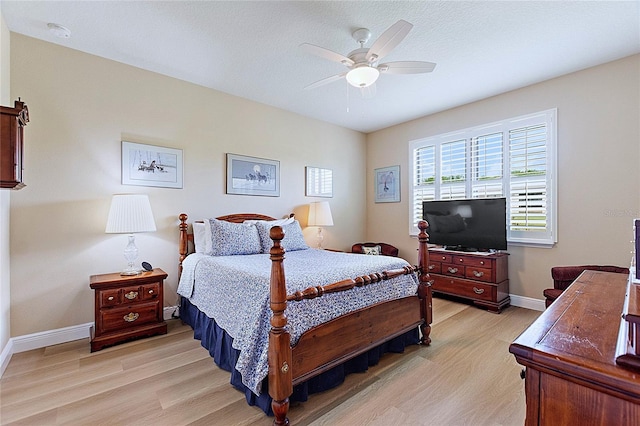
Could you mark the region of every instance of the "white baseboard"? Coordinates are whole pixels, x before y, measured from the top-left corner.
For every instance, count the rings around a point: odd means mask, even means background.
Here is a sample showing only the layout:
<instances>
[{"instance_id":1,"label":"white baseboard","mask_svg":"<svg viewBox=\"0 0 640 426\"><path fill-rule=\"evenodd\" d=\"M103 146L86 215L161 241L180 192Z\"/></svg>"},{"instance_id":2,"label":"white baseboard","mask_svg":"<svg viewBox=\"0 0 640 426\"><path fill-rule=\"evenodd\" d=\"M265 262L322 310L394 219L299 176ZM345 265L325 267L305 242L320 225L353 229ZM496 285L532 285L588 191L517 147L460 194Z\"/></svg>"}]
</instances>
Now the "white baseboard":
<instances>
[{"instance_id":1,"label":"white baseboard","mask_svg":"<svg viewBox=\"0 0 640 426\"><path fill-rule=\"evenodd\" d=\"M63 343L86 338L91 336L91 328L94 326L94 322L78 325L21 336L10 338L7 344L0 355L0 377L2 376L13 354Z\"/></svg>"},{"instance_id":2,"label":"white baseboard","mask_svg":"<svg viewBox=\"0 0 640 426\"><path fill-rule=\"evenodd\" d=\"M13 342L10 338L9 340L2 351L0 355L0 379L4 373L5 370L8 365L10 360L13 353Z\"/></svg>"},{"instance_id":3,"label":"white baseboard","mask_svg":"<svg viewBox=\"0 0 640 426\"><path fill-rule=\"evenodd\" d=\"M94 322L78 325L21 336L10 338L7 344L0 355L0 377L2 376L13 354L63 343L81 339L91 337L91 330L94 325ZM179 314L179 306L171 306L163 308L163 318L166 320L177 318Z\"/></svg>"},{"instance_id":4,"label":"white baseboard","mask_svg":"<svg viewBox=\"0 0 640 426\"><path fill-rule=\"evenodd\" d=\"M513 306L520 307L533 310L542 311L546 309L544 300L520 296L511 294L510 297L512 307Z\"/></svg>"},{"instance_id":5,"label":"white baseboard","mask_svg":"<svg viewBox=\"0 0 640 426\"><path fill-rule=\"evenodd\" d=\"M171 306L169 307L164 307L163 310L163 317L165 321L168 320L179 317L179 307L177 306Z\"/></svg>"}]
</instances>

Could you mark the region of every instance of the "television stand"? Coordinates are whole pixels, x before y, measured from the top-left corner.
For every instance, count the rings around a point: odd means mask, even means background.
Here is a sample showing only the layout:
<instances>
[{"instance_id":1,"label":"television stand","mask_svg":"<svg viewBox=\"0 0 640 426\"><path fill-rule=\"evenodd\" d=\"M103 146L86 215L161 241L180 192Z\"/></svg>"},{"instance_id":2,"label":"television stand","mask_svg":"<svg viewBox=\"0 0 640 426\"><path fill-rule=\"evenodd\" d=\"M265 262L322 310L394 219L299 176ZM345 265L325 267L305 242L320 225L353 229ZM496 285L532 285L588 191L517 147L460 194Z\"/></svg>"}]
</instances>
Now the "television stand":
<instances>
[{"instance_id":1,"label":"television stand","mask_svg":"<svg viewBox=\"0 0 640 426\"><path fill-rule=\"evenodd\" d=\"M476 305L485 308L492 312L499 313L510 304L508 272L508 253L474 253L450 252L440 249L429 249L429 273L433 281L432 286L432 292L446 294L471 300Z\"/></svg>"}]
</instances>

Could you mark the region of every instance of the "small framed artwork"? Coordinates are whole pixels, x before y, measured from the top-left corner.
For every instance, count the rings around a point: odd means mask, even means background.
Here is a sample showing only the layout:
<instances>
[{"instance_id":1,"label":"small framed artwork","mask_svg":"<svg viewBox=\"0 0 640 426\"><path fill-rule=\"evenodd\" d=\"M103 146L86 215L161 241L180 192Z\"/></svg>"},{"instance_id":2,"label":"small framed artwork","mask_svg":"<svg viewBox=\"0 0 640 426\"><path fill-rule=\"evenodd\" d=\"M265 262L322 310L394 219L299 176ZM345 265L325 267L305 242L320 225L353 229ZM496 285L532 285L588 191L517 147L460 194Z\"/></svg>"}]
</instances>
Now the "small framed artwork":
<instances>
[{"instance_id":1,"label":"small framed artwork","mask_svg":"<svg viewBox=\"0 0 640 426\"><path fill-rule=\"evenodd\" d=\"M396 202L400 202L400 165L375 169L375 203Z\"/></svg>"},{"instance_id":2,"label":"small framed artwork","mask_svg":"<svg viewBox=\"0 0 640 426\"><path fill-rule=\"evenodd\" d=\"M280 165L279 161L232 154L227 153L227 175L226 190L227 194L247 195L270 196L278 197L280 194L280 180L279 175L280 169Z\"/></svg>"},{"instance_id":3,"label":"small framed artwork","mask_svg":"<svg viewBox=\"0 0 640 426\"><path fill-rule=\"evenodd\" d=\"M332 170L314 167L309 167L305 167L306 175L306 186L305 195L309 197L333 197Z\"/></svg>"},{"instance_id":4,"label":"small framed artwork","mask_svg":"<svg viewBox=\"0 0 640 426\"><path fill-rule=\"evenodd\" d=\"M122 185L130 185L147 186L173 188L183 188L183 155L182 150L157 146L122 141Z\"/></svg>"}]
</instances>

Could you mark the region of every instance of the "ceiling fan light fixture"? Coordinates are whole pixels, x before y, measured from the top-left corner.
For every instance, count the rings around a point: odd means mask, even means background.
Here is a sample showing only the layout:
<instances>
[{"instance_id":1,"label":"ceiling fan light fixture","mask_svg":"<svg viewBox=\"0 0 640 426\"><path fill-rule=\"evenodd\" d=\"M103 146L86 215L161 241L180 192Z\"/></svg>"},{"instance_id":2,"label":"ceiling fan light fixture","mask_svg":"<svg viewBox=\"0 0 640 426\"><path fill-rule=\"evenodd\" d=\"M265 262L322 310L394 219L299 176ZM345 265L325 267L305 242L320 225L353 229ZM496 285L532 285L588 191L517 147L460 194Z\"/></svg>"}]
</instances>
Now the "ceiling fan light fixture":
<instances>
[{"instance_id":1,"label":"ceiling fan light fixture","mask_svg":"<svg viewBox=\"0 0 640 426\"><path fill-rule=\"evenodd\" d=\"M380 73L376 68L367 65L363 65L352 69L346 74L346 78L349 84L355 87L360 88L367 87L375 83Z\"/></svg>"}]
</instances>

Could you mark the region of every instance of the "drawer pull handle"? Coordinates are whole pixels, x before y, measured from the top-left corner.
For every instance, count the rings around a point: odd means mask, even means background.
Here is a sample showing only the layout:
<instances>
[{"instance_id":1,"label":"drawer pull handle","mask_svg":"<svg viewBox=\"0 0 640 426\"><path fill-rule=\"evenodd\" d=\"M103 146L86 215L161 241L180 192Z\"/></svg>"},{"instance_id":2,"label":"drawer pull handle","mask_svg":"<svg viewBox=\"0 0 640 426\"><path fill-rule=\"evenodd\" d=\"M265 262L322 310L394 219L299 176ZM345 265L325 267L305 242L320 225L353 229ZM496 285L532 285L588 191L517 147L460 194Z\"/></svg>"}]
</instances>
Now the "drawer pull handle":
<instances>
[{"instance_id":1,"label":"drawer pull handle","mask_svg":"<svg viewBox=\"0 0 640 426\"><path fill-rule=\"evenodd\" d=\"M432 264L428 266L428 268L429 270L433 270L435 267L436 266Z\"/></svg>"},{"instance_id":2,"label":"drawer pull handle","mask_svg":"<svg viewBox=\"0 0 640 426\"><path fill-rule=\"evenodd\" d=\"M114 300L114 297L113 296L109 296L108 299L110 301Z\"/></svg>"},{"instance_id":3,"label":"drawer pull handle","mask_svg":"<svg viewBox=\"0 0 640 426\"><path fill-rule=\"evenodd\" d=\"M480 264L483 265L486 263L484 261L480 261Z\"/></svg>"},{"instance_id":4,"label":"drawer pull handle","mask_svg":"<svg viewBox=\"0 0 640 426\"><path fill-rule=\"evenodd\" d=\"M134 313L132 312L122 317L127 322L133 322L138 319L139 315L138 313Z\"/></svg>"},{"instance_id":5,"label":"drawer pull handle","mask_svg":"<svg viewBox=\"0 0 640 426\"><path fill-rule=\"evenodd\" d=\"M149 290L148 292L149 294L153 294L154 292L154 290Z\"/></svg>"},{"instance_id":6,"label":"drawer pull handle","mask_svg":"<svg viewBox=\"0 0 640 426\"><path fill-rule=\"evenodd\" d=\"M484 274L484 272L480 271L475 271L474 269L473 274L474 276L478 278L482 277Z\"/></svg>"},{"instance_id":7,"label":"drawer pull handle","mask_svg":"<svg viewBox=\"0 0 640 426\"><path fill-rule=\"evenodd\" d=\"M448 267L448 272L454 274L458 272L458 268L456 268Z\"/></svg>"},{"instance_id":8,"label":"drawer pull handle","mask_svg":"<svg viewBox=\"0 0 640 426\"><path fill-rule=\"evenodd\" d=\"M138 292L130 291L129 293L125 294L125 297L130 300L137 298L138 294Z\"/></svg>"},{"instance_id":9,"label":"drawer pull handle","mask_svg":"<svg viewBox=\"0 0 640 426\"><path fill-rule=\"evenodd\" d=\"M461 263L465 261L464 260L463 258L459 258L459 262Z\"/></svg>"},{"instance_id":10,"label":"drawer pull handle","mask_svg":"<svg viewBox=\"0 0 640 426\"><path fill-rule=\"evenodd\" d=\"M477 294L483 294L485 290L483 289L478 289L477 287L473 287L473 291Z\"/></svg>"},{"instance_id":11,"label":"drawer pull handle","mask_svg":"<svg viewBox=\"0 0 640 426\"><path fill-rule=\"evenodd\" d=\"M446 256L442 256L442 260L446 260Z\"/></svg>"},{"instance_id":12,"label":"drawer pull handle","mask_svg":"<svg viewBox=\"0 0 640 426\"><path fill-rule=\"evenodd\" d=\"M428 280L427 283L430 287L431 286L434 284L435 280Z\"/></svg>"}]
</instances>

